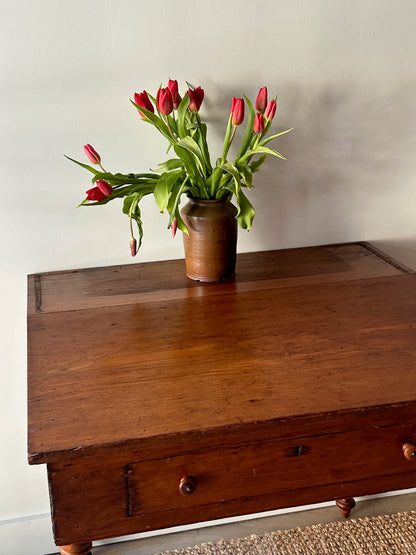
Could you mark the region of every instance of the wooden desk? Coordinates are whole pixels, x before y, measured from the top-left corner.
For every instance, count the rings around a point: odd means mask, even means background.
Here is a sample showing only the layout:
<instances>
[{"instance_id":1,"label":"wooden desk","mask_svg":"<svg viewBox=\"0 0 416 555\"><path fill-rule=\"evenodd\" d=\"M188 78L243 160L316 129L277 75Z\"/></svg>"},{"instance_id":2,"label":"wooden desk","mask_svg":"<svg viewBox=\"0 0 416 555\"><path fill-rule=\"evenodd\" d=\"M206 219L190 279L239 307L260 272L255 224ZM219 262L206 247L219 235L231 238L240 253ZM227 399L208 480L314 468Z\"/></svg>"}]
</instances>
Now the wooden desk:
<instances>
[{"instance_id":1,"label":"wooden desk","mask_svg":"<svg viewBox=\"0 0 416 555\"><path fill-rule=\"evenodd\" d=\"M93 540L207 520L416 486L416 332L416 275L364 243L243 254L238 257L236 279L218 284L203 284L185 279L183 260L29 275L28 331L29 463L47 463L55 540L62 553L87 553Z\"/></svg>"}]
</instances>

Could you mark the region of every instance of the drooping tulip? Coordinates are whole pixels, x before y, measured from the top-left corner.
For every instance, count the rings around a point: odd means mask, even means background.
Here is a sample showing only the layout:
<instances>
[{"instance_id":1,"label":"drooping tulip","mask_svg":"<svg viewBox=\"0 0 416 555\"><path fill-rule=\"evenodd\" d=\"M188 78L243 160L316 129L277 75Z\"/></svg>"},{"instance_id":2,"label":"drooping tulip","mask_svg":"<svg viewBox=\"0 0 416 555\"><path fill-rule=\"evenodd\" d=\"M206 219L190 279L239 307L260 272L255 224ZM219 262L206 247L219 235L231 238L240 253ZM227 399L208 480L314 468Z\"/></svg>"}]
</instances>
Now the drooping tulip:
<instances>
[{"instance_id":1,"label":"drooping tulip","mask_svg":"<svg viewBox=\"0 0 416 555\"><path fill-rule=\"evenodd\" d=\"M262 87L259 92L256 100L255 107L258 112L262 113L265 111L267 104L267 87Z\"/></svg>"},{"instance_id":2,"label":"drooping tulip","mask_svg":"<svg viewBox=\"0 0 416 555\"><path fill-rule=\"evenodd\" d=\"M264 117L266 121L272 121L275 116L276 111L277 107L277 103L275 100L271 100L268 104L265 110Z\"/></svg>"},{"instance_id":3,"label":"drooping tulip","mask_svg":"<svg viewBox=\"0 0 416 555\"><path fill-rule=\"evenodd\" d=\"M179 106L181 99L181 98L178 91L178 84L177 80L173 80L169 79L168 84L167 86L171 93L173 105L173 108L176 110Z\"/></svg>"},{"instance_id":4,"label":"drooping tulip","mask_svg":"<svg viewBox=\"0 0 416 555\"><path fill-rule=\"evenodd\" d=\"M92 164L100 164L101 160L101 158L92 145L88 144L87 144L83 147L87 156Z\"/></svg>"},{"instance_id":5,"label":"drooping tulip","mask_svg":"<svg viewBox=\"0 0 416 555\"><path fill-rule=\"evenodd\" d=\"M157 93L156 100L157 107L160 113L166 116L170 114L173 110L173 104L172 95L168 87L164 88L160 88Z\"/></svg>"},{"instance_id":6,"label":"drooping tulip","mask_svg":"<svg viewBox=\"0 0 416 555\"><path fill-rule=\"evenodd\" d=\"M177 219L175 217L172 222L171 229L172 237L174 238L176 234L178 225Z\"/></svg>"},{"instance_id":7,"label":"drooping tulip","mask_svg":"<svg viewBox=\"0 0 416 555\"><path fill-rule=\"evenodd\" d=\"M87 196L87 200L96 201L100 201L105 199L107 195L106 195L96 186L86 191Z\"/></svg>"},{"instance_id":8,"label":"drooping tulip","mask_svg":"<svg viewBox=\"0 0 416 555\"><path fill-rule=\"evenodd\" d=\"M132 238L130 241L130 247L131 255L134 257L137 253L137 242L135 238Z\"/></svg>"},{"instance_id":9,"label":"drooping tulip","mask_svg":"<svg viewBox=\"0 0 416 555\"><path fill-rule=\"evenodd\" d=\"M100 180L97 180L96 184L99 189L105 196L105 197L109 196L113 193L113 189L109 183L103 179L98 179Z\"/></svg>"},{"instance_id":10,"label":"drooping tulip","mask_svg":"<svg viewBox=\"0 0 416 555\"><path fill-rule=\"evenodd\" d=\"M233 125L236 126L240 125L243 122L244 118L244 100L241 98L234 98L234 96L232 100L231 113L231 120Z\"/></svg>"},{"instance_id":11,"label":"drooping tulip","mask_svg":"<svg viewBox=\"0 0 416 555\"><path fill-rule=\"evenodd\" d=\"M189 108L189 110L193 113L197 113L199 110L201 105L204 98L204 90L199 86L193 89L188 89L187 93L190 99Z\"/></svg>"},{"instance_id":12,"label":"drooping tulip","mask_svg":"<svg viewBox=\"0 0 416 555\"><path fill-rule=\"evenodd\" d=\"M151 112L154 113L154 109L153 105L148 96L147 92L144 90L143 92L139 93L134 93L134 101L138 106L142 107ZM147 117L139 110L138 110L140 114L143 119Z\"/></svg>"},{"instance_id":13,"label":"drooping tulip","mask_svg":"<svg viewBox=\"0 0 416 555\"><path fill-rule=\"evenodd\" d=\"M263 133L264 129L264 118L262 114L260 113L256 113L254 120L253 128L255 133L259 134Z\"/></svg>"}]
</instances>

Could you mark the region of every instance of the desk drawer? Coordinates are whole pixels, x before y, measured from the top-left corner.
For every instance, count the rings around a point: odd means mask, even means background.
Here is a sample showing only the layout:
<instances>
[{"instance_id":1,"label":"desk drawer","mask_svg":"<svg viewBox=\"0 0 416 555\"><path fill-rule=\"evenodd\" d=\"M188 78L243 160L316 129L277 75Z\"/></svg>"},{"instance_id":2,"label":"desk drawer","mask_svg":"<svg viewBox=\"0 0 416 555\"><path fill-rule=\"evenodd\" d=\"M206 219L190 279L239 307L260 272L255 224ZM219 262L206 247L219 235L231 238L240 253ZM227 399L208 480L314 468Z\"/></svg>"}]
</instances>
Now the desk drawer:
<instances>
[{"instance_id":1,"label":"desk drawer","mask_svg":"<svg viewBox=\"0 0 416 555\"><path fill-rule=\"evenodd\" d=\"M277 441L221 449L129 464L127 468L129 515L136 516L156 512L193 507L245 498L249 498L281 492L405 473L416 471L416 461L409 461L404 457L402 446L404 441L416 439L416 429L412 438L409 434L409 426L399 426L392 428L359 430L350 432Z\"/></svg>"}]
</instances>

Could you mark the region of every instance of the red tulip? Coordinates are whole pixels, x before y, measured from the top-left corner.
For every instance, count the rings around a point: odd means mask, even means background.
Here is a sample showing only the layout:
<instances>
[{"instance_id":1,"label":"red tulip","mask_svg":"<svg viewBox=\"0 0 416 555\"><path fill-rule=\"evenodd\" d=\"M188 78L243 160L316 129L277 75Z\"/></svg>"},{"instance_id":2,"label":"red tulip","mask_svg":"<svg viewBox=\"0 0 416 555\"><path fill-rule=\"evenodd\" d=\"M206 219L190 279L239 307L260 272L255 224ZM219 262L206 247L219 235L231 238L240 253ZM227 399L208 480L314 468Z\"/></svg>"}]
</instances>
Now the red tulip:
<instances>
[{"instance_id":1,"label":"red tulip","mask_svg":"<svg viewBox=\"0 0 416 555\"><path fill-rule=\"evenodd\" d=\"M254 131L256 134L260 134L263 133L264 129L264 118L262 114L260 113L256 113L254 120L254 126L253 124Z\"/></svg>"},{"instance_id":2,"label":"red tulip","mask_svg":"<svg viewBox=\"0 0 416 555\"><path fill-rule=\"evenodd\" d=\"M188 89L187 93L190 99L189 108L190 112L197 113L199 110L201 105L204 98L204 90L199 86L194 89Z\"/></svg>"},{"instance_id":3,"label":"red tulip","mask_svg":"<svg viewBox=\"0 0 416 555\"><path fill-rule=\"evenodd\" d=\"M172 222L171 229L171 231L173 238L175 237L178 225L177 219L175 217Z\"/></svg>"},{"instance_id":4,"label":"red tulip","mask_svg":"<svg viewBox=\"0 0 416 555\"><path fill-rule=\"evenodd\" d=\"M96 184L98 188L105 196L105 197L109 196L113 193L113 189L109 183L102 179L98 179L100 180L97 180Z\"/></svg>"},{"instance_id":5,"label":"red tulip","mask_svg":"<svg viewBox=\"0 0 416 555\"><path fill-rule=\"evenodd\" d=\"M244 100L239 98L235 98L233 97L232 101L231 112L232 124L235 126L239 125L243 122L244 118Z\"/></svg>"},{"instance_id":6,"label":"red tulip","mask_svg":"<svg viewBox=\"0 0 416 555\"><path fill-rule=\"evenodd\" d=\"M101 160L100 156L90 144L86 144L83 148L87 156L92 164L100 164Z\"/></svg>"},{"instance_id":7,"label":"red tulip","mask_svg":"<svg viewBox=\"0 0 416 555\"><path fill-rule=\"evenodd\" d=\"M154 108L152 103L150 100L146 91L141 92L143 93L134 93L134 101L137 105L142 107L151 112L154 113ZM138 110L142 118L146 118L146 116Z\"/></svg>"},{"instance_id":8,"label":"red tulip","mask_svg":"<svg viewBox=\"0 0 416 555\"><path fill-rule=\"evenodd\" d=\"M178 92L178 84L177 80L173 80L169 79L168 84L168 89L170 90L172 98L173 106L174 109L178 109L181 99Z\"/></svg>"},{"instance_id":9,"label":"red tulip","mask_svg":"<svg viewBox=\"0 0 416 555\"><path fill-rule=\"evenodd\" d=\"M105 199L107 195L105 195L98 187L94 187L86 191L87 196L87 200L98 201Z\"/></svg>"},{"instance_id":10,"label":"red tulip","mask_svg":"<svg viewBox=\"0 0 416 555\"><path fill-rule=\"evenodd\" d=\"M277 103L275 100L271 100L268 104L265 110L264 117L267 121L271 121L274 117L276 112L277 107Z\"/></svg>"},{"instance_id":11,"label":"red tulip","mask_svg":"<svg viewBox=\"0 0 416 555\"><path fill-rule=\"evenodd\" d=\"M267 104L267 87L262 87L259 92L256 101L255 106L257 111L261 113L265 111Z\"/></svg>"},{"instance_id":12,"label":"red tulip","mask_svg":"<svg viewBox=\"0 0 416 555\"><path fill-rule=\"evenodd\" d=\"M164 115L168 115L172 112L173 108L173 101L171 93L169 88L160 88L157 93L156 100L157 107L160 113Z\"/></svg>"},{"instance_id":13,"label":"red tulip","mask_svg":"<svg viewBox=\"0 0 416 555\"><path fill-rule=\"evenodd\" d=\"M137 253L137 243L135 238L132 238L130 241L130 247L131 255L134 257Z\"/></svg>"}]
</instances>

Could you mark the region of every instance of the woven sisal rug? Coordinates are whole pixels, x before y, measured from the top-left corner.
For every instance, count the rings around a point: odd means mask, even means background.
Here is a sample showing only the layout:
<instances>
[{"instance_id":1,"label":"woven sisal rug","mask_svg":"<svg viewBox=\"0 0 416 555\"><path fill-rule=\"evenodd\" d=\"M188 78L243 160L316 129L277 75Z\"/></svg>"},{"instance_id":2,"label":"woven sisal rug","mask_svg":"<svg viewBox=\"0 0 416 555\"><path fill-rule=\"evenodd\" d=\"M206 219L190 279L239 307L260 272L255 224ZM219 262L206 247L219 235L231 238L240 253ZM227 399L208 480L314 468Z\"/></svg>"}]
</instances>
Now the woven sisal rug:
<instances>
[{"instance_id":1,"label":"woven sisal rug","mask_svg":"<svg viewBox=\"0 0 416 555\"><path fill-rule=\"evenodd\" d=\"M403 555L416 554L416 511L412 511L368 518L352 519L346 521L327 524L320 524L307 527L268 533L260 536L252 535L246 538L227 541L222 540L217 543L208 543L189 548L170 551L157 555Z\"/></svg>"}]
</instances>

